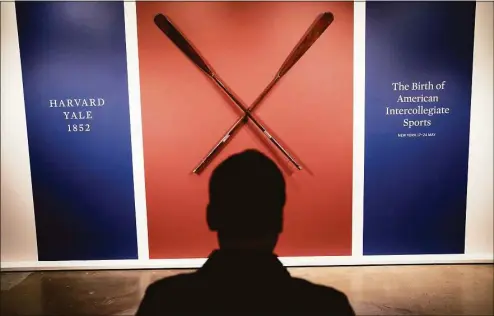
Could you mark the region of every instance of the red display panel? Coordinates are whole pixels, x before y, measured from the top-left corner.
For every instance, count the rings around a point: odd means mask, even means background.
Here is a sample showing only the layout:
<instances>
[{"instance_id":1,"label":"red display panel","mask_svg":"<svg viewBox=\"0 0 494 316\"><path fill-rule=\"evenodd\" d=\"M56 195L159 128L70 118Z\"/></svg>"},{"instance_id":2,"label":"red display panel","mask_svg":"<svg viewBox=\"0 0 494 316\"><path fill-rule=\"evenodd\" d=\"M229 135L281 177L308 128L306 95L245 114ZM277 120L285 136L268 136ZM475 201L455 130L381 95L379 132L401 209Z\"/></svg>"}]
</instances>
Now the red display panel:
<instances>
[{"instance_id":1,"label":"red display panel","mask_svg":"<svg viewBox=\"0 0 494 316\"><path fill-rule=\"evenodd\" d=\"M287 200L284 230L276 251L279 256L313 256L350 255L352 241L353 46L353 2L137 2L138 51L139 57L146 193L150 258L190 258L205 257L216 245L215 235L207 230L206 219L208 179L215 166L230 155L252 147L272 157L284 171L287 183ZM158 12L167 15L200 52L238 97L249 106L269 83L288 55L318 15L326 10L334 13L334 21L319 39L276 86L253 113L302 165L303 170L299 171L250 123L242 127L201 175L192 174L192 170L243 113L154 25L153 19Z\"/></svg>"}]
</instances>

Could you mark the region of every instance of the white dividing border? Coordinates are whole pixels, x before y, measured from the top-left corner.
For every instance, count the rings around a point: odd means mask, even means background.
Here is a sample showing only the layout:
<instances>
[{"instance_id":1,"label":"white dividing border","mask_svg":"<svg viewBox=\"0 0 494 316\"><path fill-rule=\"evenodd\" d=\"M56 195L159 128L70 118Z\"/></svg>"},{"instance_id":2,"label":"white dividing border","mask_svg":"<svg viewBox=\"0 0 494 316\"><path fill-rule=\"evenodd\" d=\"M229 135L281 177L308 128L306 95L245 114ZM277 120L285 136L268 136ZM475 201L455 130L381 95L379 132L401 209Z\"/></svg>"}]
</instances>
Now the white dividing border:
<instances>
[{"instance_id":1,"label":"white dividing border","mask_svg":"<svg viewBox=\"0 0 494 316\"><path fill-rule=\"evenodd\" d=\"M366 2L354 2L354 55L353 72L354 76L353 99L354 104L353 109L353 168L352 173L353 177L352 218L352 256L360 257L363 256L363 228L364 174L365 142L365 32Z\"/></svg>"},{"instance_id":2,"label":"white dividing border","mask_svg":"<svg viewBox=\"0 0 494 316\"><path fill-rule=\"evenodd\" d=\"M283 257L279 259L286 267L335 266L381 265L405 265L428 264L480 264L493 263L492 255L477 256L461 255L415 255L393 256L378 256L354 257L349 256L335 257ZM136 269L189 269L201 267L205 263L205 258L197 259L162 259L140 260L119 260L97 261L62 261L40 262L8 262L2 263L2 271L27 271L50 270L113 270Z\"/></svg>"},{"instance_id":3,"label":"white dividing border","mask_svg":"<svg viewBox=\"0 0 494 316\"><path fill-rule=\"evenodd\" d=\"M143 145L141 109L140 82L137 29L136 2L124 2L125 26L128 80L129 104L131 132L132 152L133 170L134 192L137 233L138 255L138 259L149 259L148 233L146 200Z\"/></svg>"}]
</instances>

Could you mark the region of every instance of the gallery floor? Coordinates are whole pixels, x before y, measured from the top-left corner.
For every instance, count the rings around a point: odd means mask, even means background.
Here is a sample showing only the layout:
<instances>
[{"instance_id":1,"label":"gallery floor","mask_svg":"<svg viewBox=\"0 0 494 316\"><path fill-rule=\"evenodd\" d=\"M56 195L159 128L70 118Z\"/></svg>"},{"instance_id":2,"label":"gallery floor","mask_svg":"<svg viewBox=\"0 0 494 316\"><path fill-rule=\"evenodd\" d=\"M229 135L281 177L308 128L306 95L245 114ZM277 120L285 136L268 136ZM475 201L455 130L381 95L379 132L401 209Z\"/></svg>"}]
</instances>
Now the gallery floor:
<instances>
[{"instance_id":1,"label":"gallery floor","mask_svg":"<svg viewBox=\"0 0 494 316\"><path fill-rule=\"evenodd\" d=\"M331 285L347 293L358 315L494 315L493 300L493 265L438 265L436 266L388 266L297 268L290 269L291 274L318 283ZM185 272L187 270L131 270L127 271L79 271L22 273L1 273L1 315L133 315L147 285L158 278Z\"/></svg>"}]
</instances>

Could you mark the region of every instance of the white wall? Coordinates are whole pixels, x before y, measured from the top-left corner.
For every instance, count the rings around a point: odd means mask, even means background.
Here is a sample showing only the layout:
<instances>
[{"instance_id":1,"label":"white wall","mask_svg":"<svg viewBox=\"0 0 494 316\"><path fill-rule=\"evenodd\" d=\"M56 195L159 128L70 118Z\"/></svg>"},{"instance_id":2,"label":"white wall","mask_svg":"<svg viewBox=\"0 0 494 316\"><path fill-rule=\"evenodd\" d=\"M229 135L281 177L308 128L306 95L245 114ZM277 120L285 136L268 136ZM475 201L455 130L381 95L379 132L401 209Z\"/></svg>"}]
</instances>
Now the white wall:
<instances>
[{"instance_id":1,"label":"white wall","mask_svg":"<svg viewBox=\"0 0 494 316\"><path fill-rule=\"evenodd\" d=\"M134 1L125 3L132 146L133 154L139 260L105 261L38 262L30 174L20 61L15 15L15 6L13 2L1 2L1 221L1 269L67 269L169 267L198 267L205 259L149 260L147 241L146 206L145 197L140 102L136 19ZM363 209L364 134L364 102L365 2L355 2L355 20L354 125L353 236L353 257L311 257L281 258L285 265L327 265L382 264L444 263L467 262L493 262L493 100L493 3L478 2L475 35L471 127L466 232L466 253L461 255L391 256L362 257Z\"/></svg>"},{"instance_id":2,"label":"white wall","mask_svg":"<svg viewBox=\"0 0 494 316\"><path fill-rule=\"evenodd\" d=\"M493 22L494 2L478 2L476 12L476 23L475 30L472 93L470 140L468 186L466 229L466 252L472 254L491 253L492 258L493 247L493 207L493 160L493 89L494 85L493 78L493 37L494 27Z\"/></svg>"},{"instance_id":3,"label":"white wall","mask_svg":"<svg viewBox=\"0 0 494 316\"><path fill-rule=\"evenodd\" d=\"M1 2L1 9L1 117L1 262L10 261L37 261L37 252L30 170L22 81L18 39L16 29L15 8L14 3L7 3Z\"/></svg>"}]
</instances>

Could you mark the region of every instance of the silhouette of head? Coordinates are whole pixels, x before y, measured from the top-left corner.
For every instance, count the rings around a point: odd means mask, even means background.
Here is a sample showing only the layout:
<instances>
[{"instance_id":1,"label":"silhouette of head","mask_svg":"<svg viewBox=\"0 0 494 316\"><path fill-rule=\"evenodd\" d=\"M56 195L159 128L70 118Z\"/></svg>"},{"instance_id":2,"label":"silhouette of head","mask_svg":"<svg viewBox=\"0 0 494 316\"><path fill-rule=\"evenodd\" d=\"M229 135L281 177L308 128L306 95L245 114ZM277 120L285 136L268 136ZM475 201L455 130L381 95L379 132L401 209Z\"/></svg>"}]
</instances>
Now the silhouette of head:
<instances>
[{"instance_id":1,"label":"silhouette of head","mask_svg":"<svg viewBox=\"0 0 494 316\"><path fill-rule=\"evenodd\" d=\"M285 188L285 182L282 172L272 160L257 150L247 150L240 153L232 155L220 164L212 173L209 185L209 203L207 209L207 221L210 229L218 233L220 248L253 248L257 250L268 250L272 251L283 228L283 209L286 201Z\"/></svg>"}]
</instances>

